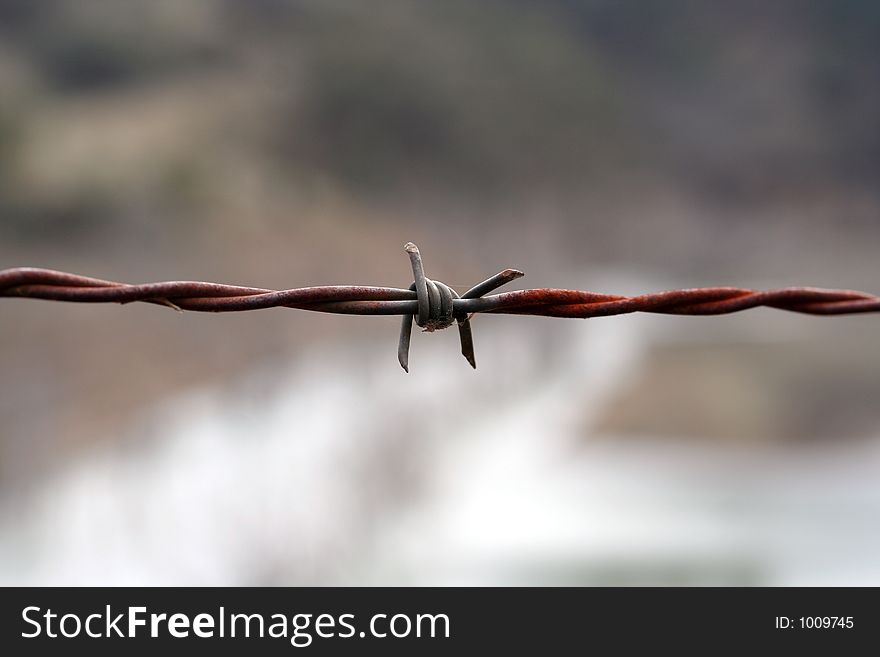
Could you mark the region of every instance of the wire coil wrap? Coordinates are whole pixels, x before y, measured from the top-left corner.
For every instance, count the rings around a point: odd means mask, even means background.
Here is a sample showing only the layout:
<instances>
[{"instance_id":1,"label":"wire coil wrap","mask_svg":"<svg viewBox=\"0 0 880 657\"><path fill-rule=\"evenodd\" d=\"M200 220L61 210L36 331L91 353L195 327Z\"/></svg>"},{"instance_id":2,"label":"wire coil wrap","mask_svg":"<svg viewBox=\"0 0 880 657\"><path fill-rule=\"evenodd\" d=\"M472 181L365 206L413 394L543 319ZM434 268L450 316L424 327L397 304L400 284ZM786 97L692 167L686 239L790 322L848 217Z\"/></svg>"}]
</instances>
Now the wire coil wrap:
<instances>
[{"instance_id":1,"label":"wire coil wrap","mask_svg":"<svg viewBox=\"0 0 880 657\"><path fill-rule=\"evenodd\" d=\"M408 373L408 356L413 322L428 332L447 328L454 322L458 322L462 356L476 369L476 363L470 317L466 312L460 309L456 311L455 300L461 298L454 289L441 282L428 279L425 275L419 248L411 242L405 245L405 251L409 254L415 282L408 288L416 293L418 310L416 314L408 313L403 315L398 346L398 359L402 368ZM516 278L523 276L522 272L514 270L505 270L467 291L462 298L469 299L476 299Z\"/></svg>"}]
</instances>

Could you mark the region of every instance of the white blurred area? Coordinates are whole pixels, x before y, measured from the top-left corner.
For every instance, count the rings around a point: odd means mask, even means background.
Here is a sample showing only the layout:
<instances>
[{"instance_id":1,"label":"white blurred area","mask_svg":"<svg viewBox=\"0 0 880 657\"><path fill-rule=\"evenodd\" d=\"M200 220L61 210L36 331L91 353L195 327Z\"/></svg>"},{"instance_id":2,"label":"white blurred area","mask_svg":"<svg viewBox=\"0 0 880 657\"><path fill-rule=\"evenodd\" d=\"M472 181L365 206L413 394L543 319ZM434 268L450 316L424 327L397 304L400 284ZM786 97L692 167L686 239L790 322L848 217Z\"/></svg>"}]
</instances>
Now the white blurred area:
<instances>
[{"instance_id":1,"label":"white blurred area","mask_svg":"<svg viewBox=\"0 0 880 657\"><path fill-rule=\"evenodd\" d=\"M656 345L732 339L756 342L771 349L816 325L806 318L759 310L765 315L710 319L633 316L585 321L476 317L477 373L458 354L455 331L413 337L410 376L395 365L394 337L361 345L322 342L306 356L263 366L231 382L184 391L144 411L124 434L98 441L22 494L5 498L0 516L0 584L13 585L880 585L880 439L793 445L655 436L618 436L596 423L608 405L642 374Z\"/></svg>"}]
</instances>

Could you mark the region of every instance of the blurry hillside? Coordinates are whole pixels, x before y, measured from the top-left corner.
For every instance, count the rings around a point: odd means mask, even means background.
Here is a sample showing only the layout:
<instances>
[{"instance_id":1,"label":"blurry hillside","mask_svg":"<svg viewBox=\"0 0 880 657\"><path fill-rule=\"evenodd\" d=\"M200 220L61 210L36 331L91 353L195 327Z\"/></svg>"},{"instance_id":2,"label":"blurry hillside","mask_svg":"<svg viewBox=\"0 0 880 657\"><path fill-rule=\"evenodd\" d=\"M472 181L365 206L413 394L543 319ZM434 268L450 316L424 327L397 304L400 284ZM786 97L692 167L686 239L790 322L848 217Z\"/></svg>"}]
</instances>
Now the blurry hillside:
<instances>
[{"instance_id":1,"label":"blurry hillside","mask_svg":"<svg viewBox=\"0 0 880 657\"><path fill-rule=\"evenodd\" d=\"M356 282L406 286L410 279L401 246L410 239L422 245L429 274L461 287L505 267L522 268L529 286L583 286L582 272L621 272L655 284L814 285L880 290L877 248L880 243L880 5L875 2L636 2L552 0L540 2L273 0L198 2L181 1L1 0L0 10L0 266L40 265L133 282L185 278L279 287ZM243 369L308 351L314 342L342 343L357 332L383 336L393 364L394 321L293 316L282 311L223 317L180 316L154 308L70 307L4 300L0 328L0 475L8 483L125 424L131 413L175 390L233 376ZM659 420L638 382L604 421L640 432ZM837 394L875 425L876 360L853 339L846 357L867 369L849 385L874 386L863 398ZM681 370L673 348L649 372L663 381ZM775 420L755 431L774 437ZM861 323L866 344L876 331ZM741 390L756 390L747 377Z\"/></svg>"},{"instance_id":2,"label":"blurry hillside","mask_svg":"<svg viewBox=\"0 0 880 657\"><path fill-rule=\"evenodd\" d=\"M875 118L880 114L880 11L874 3L743 2L732 6L677 2L385 2L374 4L332 1L181 2L5 0L0 6L0 68L4 93L0 131L3 239L6 251L54 243L92 263L96 239L118 249L194 250L219 230L239 261L244 246L274 247L301 257L294 242L350 230L380 241L410 222L436 240L449 230L449 250L472 259L493 235L503 250L524 240L497 234L515 229L535 231L569 261L742 271L744 257L775 271L773 261L803 247L808 261L816 243L856 247L877 227L876 202L880 141ZM730 248L731 241L765 250L753 257Z\"/></svg>"}]
</instances>

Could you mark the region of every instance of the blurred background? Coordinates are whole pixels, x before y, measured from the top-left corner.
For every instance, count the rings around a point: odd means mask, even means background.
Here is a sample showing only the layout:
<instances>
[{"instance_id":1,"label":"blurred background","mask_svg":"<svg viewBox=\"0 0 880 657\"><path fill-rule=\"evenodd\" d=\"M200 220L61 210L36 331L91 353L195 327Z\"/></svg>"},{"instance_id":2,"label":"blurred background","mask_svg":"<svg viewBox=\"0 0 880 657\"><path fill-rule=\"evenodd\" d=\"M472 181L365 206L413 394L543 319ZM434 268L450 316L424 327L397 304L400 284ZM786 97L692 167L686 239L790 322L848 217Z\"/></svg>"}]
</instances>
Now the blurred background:
<instances>
[{"instance_id":1,"label":"blurred background","mask_svg":"<svg viewBox=\"0 0 880 657\"><path fill-rule=\"evenodd\" d=\"M333 0L180 1L0 0L0 268L29 265L130 282L191 279L275 288L354 283L406 287L412 278L403 243L420 244L428 275L463 290L506 266L524 270L523 287L563 287L626 294L705 285L847 287L880 293L880 3L866 1L691 2L390 0L368 3ZM324 316L280 309L221 315L178 313L150 305L95 306L6 299L0 308L0 584L272 585L277 584L880 585L880 357L877 316L818 318L762 309L716 319L638 315L586 321L480 315L474 321L478 371L459 357L456 331L414 335L408 376L396 364L397 318Z\"/></svg>"}]
</instances>

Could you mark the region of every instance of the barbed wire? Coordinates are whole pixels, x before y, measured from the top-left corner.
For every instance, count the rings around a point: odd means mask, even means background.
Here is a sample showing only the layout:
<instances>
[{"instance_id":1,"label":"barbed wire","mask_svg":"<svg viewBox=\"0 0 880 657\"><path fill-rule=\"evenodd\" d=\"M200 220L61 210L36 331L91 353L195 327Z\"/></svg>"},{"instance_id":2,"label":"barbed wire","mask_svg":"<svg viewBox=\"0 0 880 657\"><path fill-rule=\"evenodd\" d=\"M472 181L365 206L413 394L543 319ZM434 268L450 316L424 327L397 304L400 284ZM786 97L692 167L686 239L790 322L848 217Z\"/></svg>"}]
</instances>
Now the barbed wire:
<instances>
[{"instance_id":1,"label":"barbed wire","mask_svg":"<svg viewBox=\"0 0 880 657\"><path fill-rule=\"evenodd\" d=\"M808 314L827 315L880 312L880 296L857 291L802 287L792 287L763 291L731 287L714 287L672 290L629 297L576 290L545 288L488 294L525 274L515 269L506 269L459 295L451 287L426 277L418 247L409 243L404 247L410 258L414 281L408 289L388 287L337 285L276 290L192 281L173 281L132 285L46 269L23 267L0 271L0 297L14 297L88 303L121 303L144 302L167 306L180 311L233 312L279 307L329 313L361 315L403 315L397 356L401 365L408 372L408 353L413 322L428 333L458 323L463 356L476 368L470 318L477 313L512 314L570 318L587 318L642 312L681 315L721 315L761 306Z\"/></svg>"}]
</instances>

